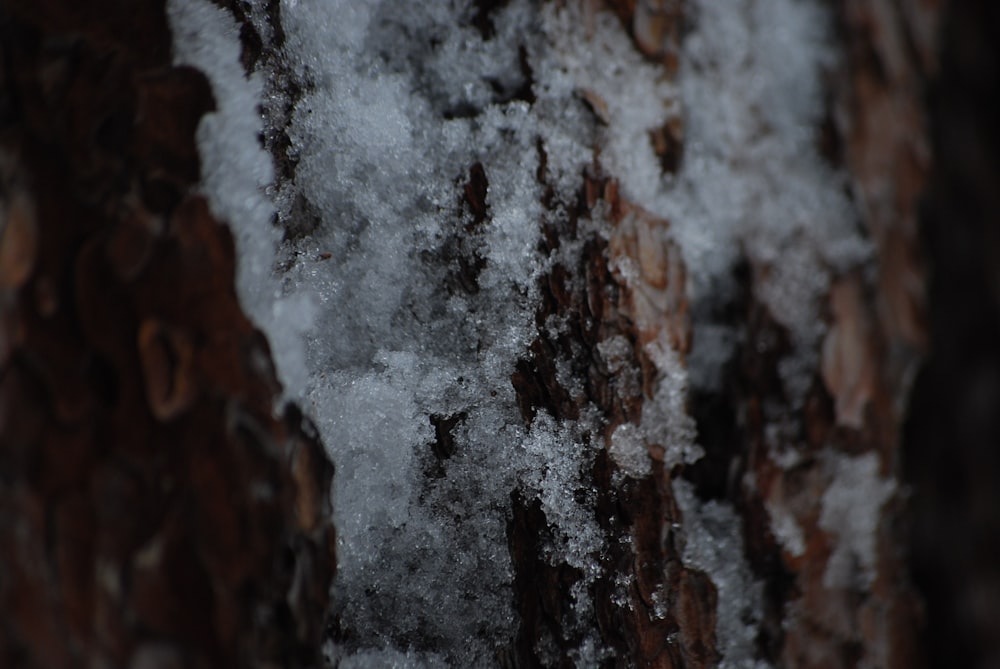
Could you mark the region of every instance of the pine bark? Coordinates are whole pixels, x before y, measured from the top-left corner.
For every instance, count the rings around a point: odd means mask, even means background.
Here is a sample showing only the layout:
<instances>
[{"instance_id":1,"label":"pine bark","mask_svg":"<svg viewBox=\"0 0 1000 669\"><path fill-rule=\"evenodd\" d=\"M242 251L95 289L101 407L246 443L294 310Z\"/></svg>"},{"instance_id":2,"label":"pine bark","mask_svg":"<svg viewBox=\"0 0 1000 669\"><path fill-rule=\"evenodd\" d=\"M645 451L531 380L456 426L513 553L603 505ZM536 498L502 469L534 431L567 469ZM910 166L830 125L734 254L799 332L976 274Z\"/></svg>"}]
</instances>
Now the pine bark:
<instances>
[{"instance_id":1,"label":"pine bark","mask_svg":"<svg viewBox=\"0 0 1000 669\"><path fill-rule=\"evenodd\" d=\"M328 505L332 469L310 421L291 405L276 419L272 406L280 392L266 342L240 310L234 288L233 238L192 190L199 177L194 130L214 103L201 73L173 66L163 3L90 2L78 9L38 0L0 6L0 327L0 543L8 548L0 558L0 664L7 666L314 666L318 661L335 555ZM770 268L748 262L739 270L743 296L728 309L745 342L728 367L724 393L690 398L707 457L683 471L670 471L654 451L652 475L615 485L618 465L604 452L591 471L598 519L610 540L596 588L593 625L616 657L611 666L708 667L716 663L716 590L710 575L684 565L676 535L684 523L670 482L675 475L693 482L700 497L733 503L743 521L746 558L765 585L765 617L757 635L760 657L786 667L921 667L923 607L910 579L906 499L899 494L881 509L873 583L832 589L822 579L837 539L820 525L820 501L832 482L822 453L875 454L883 477L902 473L903 424L912 381L928 342L919 206L933 166L926 93L940 72L937 40L943 10L934 3L875 1L836 4L845 59L830 74L827 124L816 143L832 164L846 170L869 237L877 249L877 272L836 277L828 296L829 329L804 409L796 410L782 393L777 368L790 351L789 336L756 296L755 284ZM542 229L548 250L576 237L578 223L600 207L616 225L610 241L588 242L578 267L557 267L543 280L539 324L554 314L566 320L571 336L539 336L511 379L526 424L542 409L558 419L576 417L585 403L603 411L608 430L638 420L657 373L643 345L664 335L683 356L692 337L681 255L671 246L653 258L640 254L641 238L665 222L620 197L614 177L595 165L579 193L546 192L547 205L570 214ZM520 628L502 664L540 667L539 643L552 639L565 667L578 641L568 590L582 575L543 559L548 528L537 502L514 496L508 534ZM681 2L650 16L651 2L610 2L644 54L676 72L684 18ZM241 23L245 67L275 62L282 34L261 37L239 2L223 2ZM635 391L624 393L594 348L613 335L631 341ZM683 128L665 127L651 137L667 173L683 161ZM781 547L771 524L775 510L794 518L808 539L801 555ZM791 470L778 467L774 427L806 444L803 461ZM487 176L472 166L463 192L470 211L482 208ZM281 132L266 137L282 180L295 175ZM557 382L556 362L568 360L586 387L577 397ZM630 257L642 270L642 292L616 272L615 257ZM614 584L628 580L628 607L613 601ZM476 267L466 263L455 279L474 285ZM487 28L492 2L478 2L477 18ZM537 180L546 187L544 144ZM272 127L280 127L282 109L270 109ZM586 278L575 291L569 275Z\"/></svg>"},{"instance_id":2,"label":"pine bark","mask_svg":"<svg viewBox=\"0 0 1000 669\"><path fill-rule=\"evenodd\" d=\"M242 313L234 289L235 252L229 228L213 219L203 198L192 193L200 172L194 133L200 117L214 105L208 83L200 72L171 66L171 38L162 2L108 3L12 2L0 6L0 231L0 545L0 665L7 667L142 667L317 666L329 583L335 566L333 534L327 518L331 467L309 421L292 405L276 417L273 407L279 392L267 342Z\"/></svg>"}]
</instances>

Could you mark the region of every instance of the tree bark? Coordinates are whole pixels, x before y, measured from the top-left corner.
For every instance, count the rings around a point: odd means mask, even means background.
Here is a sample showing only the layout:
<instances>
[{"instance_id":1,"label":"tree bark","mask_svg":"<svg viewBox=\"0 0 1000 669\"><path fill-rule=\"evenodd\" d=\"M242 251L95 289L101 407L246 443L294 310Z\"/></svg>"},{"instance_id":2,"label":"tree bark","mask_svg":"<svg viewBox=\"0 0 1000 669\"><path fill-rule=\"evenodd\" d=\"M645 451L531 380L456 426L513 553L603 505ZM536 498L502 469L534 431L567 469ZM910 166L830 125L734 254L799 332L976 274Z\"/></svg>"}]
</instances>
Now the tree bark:
<instances>
[{"instance_id":1,"label":"tree bark","mask_svg":"<svg viewBox=\"0 0 1000 669\"><path fill-rule=\"evenodd\" d=\"M123 5L103 0L74 11L54 2L9 2L0 9L0 207L0 472L0 542L11 548L0 559L0 661L6 666L315 666L319 661L335 555L328 501L332 470L310 420L292 405L278 419L271 408L280 394L267 343L241 311L234 290L234 241L192 189L200 177L194 131L213 98L201 73L170 65L170 39L162 2ZM962 13L932 3L875 1L836 5L844 58L830 74L825 130L816 142L831 164L845 170L868 237L874 244L877 270L835 276L825 302L829 321L803 409L784 396L777 369L791 350L790 336L759 297L760 282L773 268L747 259L739 271L740 295L728 311L744 342L728 365L722 392L693 394L688 404L707 455L693 466L671 468L654 446L650 475L628 478L605 448L589 472L597 520L608 539L594 590L591 620L577 621L568 593L583 575L542 555L551 531L537 500L512 495L508 534L518 632L499 662L508 666L570 666L584 627L594 628L614 655L607 666L710 667L720 661L716 628L720 600L711 575L682 560L684 522L673 480L690 481L700 500L732 503L742 521L746 558L764 587L764 614L755 635L759 659L786 667L918 667L927 664L924 608L909 576L911 514L904 494L890 494L879 512L871 582L830 584L824 577L841 539L824 524L822 501L836 483L837 462L873 461L878 479L894 479L904 472L904 427L912 384L929 341L919 212L934 163L926 92L942 73L937 38L942 20ZM673 245L650 257L642 240L671 224L625 199L597 158L579 192L559 192L547 181L545 144L540 141L537 180L546 191L546 208L567 213L542 225L544 251L579 240L579 222L606 210L615 228L609 240L587 240L578 266L557 265L540 283L539 334L511 378L526 425L542 410L558 420L575 419L587 404L603 413L606 442L618 427L637 423L659 373L645 345L665 339L683 359L692 344L684 262ZM651 15L652 2L610 1L642 53L676 73L684 21L682 2ZM267 65L287 101L296 99L296 84L281 73L280 4L267 4L273 32L262 35L241 2L222 2L240 22L244 64L249 71ZM283 127L290 110L266 107L271 130L265 139L282 182L295 179ZM668 174L683 161L683 127L665 126L650 137ZM474 216L484 216L488 174L470 164L463 203ZM597 344L615 337L628 341L631 349L613 370L597 352ZM801 552L780 543L776 517L793 520L805 537ZM459 249L455 282L473 291L477 278L476 260ZM790 434L804 447L795 467L781 467L781 439ZM556 368L566 362L584 383L577 393L559 383ZM450 419L437 417L437 445L446 458ZM920 494L936 485L926 470L908 475ZM307 210L286 222L289 236L309 229ZM567 335L550 336L542 326L553 315L565 320ZM495 2L475 2L484 31ZM641 269L638 279L622 275L622 257ZM944 212L956 196L945 189L935 200ZM617 380L625 372L638 379L631 389ZM977 562L983 582L997 571ZM617 595L626 582L627 606Z\"/></svg>"},{"instance_id":2,"label":"tree bark","mask_svg":"<svg viewBox=\"0 0 1000 669\"><path fill-rule=\"evenodd\" d=\"M276 417L272 409L279 392L267 342L242 313L234 292L234 244L228 229L210 216L205 200L191 192L200 175L194 132L201 115L213 107L212 94L201 72L171 66L171 45L163 4L16 2L0 6L2 133L0 137L0 310L0 542L5 547L0 562L0 664L7 667L129 666L134 667L315 666L318 662L327 591L336 560L327 507L332 470L310 424L293 405Z\"/></svg>"}]
</instances>

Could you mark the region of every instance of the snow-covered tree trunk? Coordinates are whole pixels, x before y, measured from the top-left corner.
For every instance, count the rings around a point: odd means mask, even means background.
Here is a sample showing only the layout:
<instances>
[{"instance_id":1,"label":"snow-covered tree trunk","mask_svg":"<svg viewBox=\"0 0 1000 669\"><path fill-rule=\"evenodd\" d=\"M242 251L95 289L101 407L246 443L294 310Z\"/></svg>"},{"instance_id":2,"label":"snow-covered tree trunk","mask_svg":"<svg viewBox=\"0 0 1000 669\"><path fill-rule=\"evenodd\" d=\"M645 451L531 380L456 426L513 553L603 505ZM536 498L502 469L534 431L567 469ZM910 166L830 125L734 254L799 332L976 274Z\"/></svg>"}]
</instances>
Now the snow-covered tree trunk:
<instances>
[{"instance_id":1,"label":"snow-covered tree trunk","mask_svg":"<svg viewBox=\"0 0 1000 669\"><path fill-rule=\"evenodd\" d=\"M921 607L908 573L900 447L909 390L926 343L917 216L931 161L923 95L936 70L939 10L919 3L739 0L324 2L173 0L69 11L52 2L10 3L1 10L3 63L0 434L4 456L0 538L18 549L1 559L2 654L11 666L316 664L320 648L338 666L917 667Z\"/></svg>"}]
</instances>

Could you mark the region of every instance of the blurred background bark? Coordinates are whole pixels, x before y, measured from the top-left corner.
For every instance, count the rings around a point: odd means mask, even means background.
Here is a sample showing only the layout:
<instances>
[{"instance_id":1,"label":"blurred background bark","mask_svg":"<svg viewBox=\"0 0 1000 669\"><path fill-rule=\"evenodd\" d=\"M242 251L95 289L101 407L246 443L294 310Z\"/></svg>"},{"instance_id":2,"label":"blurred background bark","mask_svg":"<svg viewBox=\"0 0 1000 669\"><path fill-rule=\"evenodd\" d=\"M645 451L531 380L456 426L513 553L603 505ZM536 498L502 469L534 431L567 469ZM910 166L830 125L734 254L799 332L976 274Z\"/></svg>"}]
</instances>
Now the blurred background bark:
<instances>
[{"instance_id":1,"label":"blurred background bark","mask_svg":"<svg viewBox=\"0 0 1000 669\"><path fill-rule=\"evenodd\" d=\"M7 667L156 667L317 666L329 584L336 560L326 509L332 471L315 432L293 405L274 415L279 389L266 340L243 315L234 292L235 245L227 227L214 220L193 188L200 177L194 133L200 118L215 103L202 73L171 64L171 38L162 2L4 2L0 7L0 541L0 665Z\"/></svg>"}]
</instances>

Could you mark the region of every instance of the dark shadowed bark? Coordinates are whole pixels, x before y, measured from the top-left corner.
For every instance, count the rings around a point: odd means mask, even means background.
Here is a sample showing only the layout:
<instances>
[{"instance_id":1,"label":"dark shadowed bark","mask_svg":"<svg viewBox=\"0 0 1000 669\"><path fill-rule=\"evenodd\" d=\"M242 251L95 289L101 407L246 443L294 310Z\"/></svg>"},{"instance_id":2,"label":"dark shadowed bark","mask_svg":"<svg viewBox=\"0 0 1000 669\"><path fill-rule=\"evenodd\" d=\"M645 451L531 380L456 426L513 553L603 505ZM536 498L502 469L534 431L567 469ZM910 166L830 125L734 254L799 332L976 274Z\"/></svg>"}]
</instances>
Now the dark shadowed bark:
<instances>
[{"instance_id":1,"label":"dark shadowed bark","mask_svg":"<svg viewBox=\"0 0 1000 669\"><path fill-rule=\"evenodd\" d=\"M6 667L131 666L135 667L316 666L329 584L335 563L327 510L331 468L309 422L291 405L280 419L273 412L279 393L267 342L242 313L234 291L235 248L228 229L210 216L205 201L191 192L200 174L194 131L202 114L214 107L209 87L200 72L171 66L170 36L162 3L16 3L0 7L0 211L4 221L0 243L0 487L0 664Z\"/></svg>"}]
</instances>

